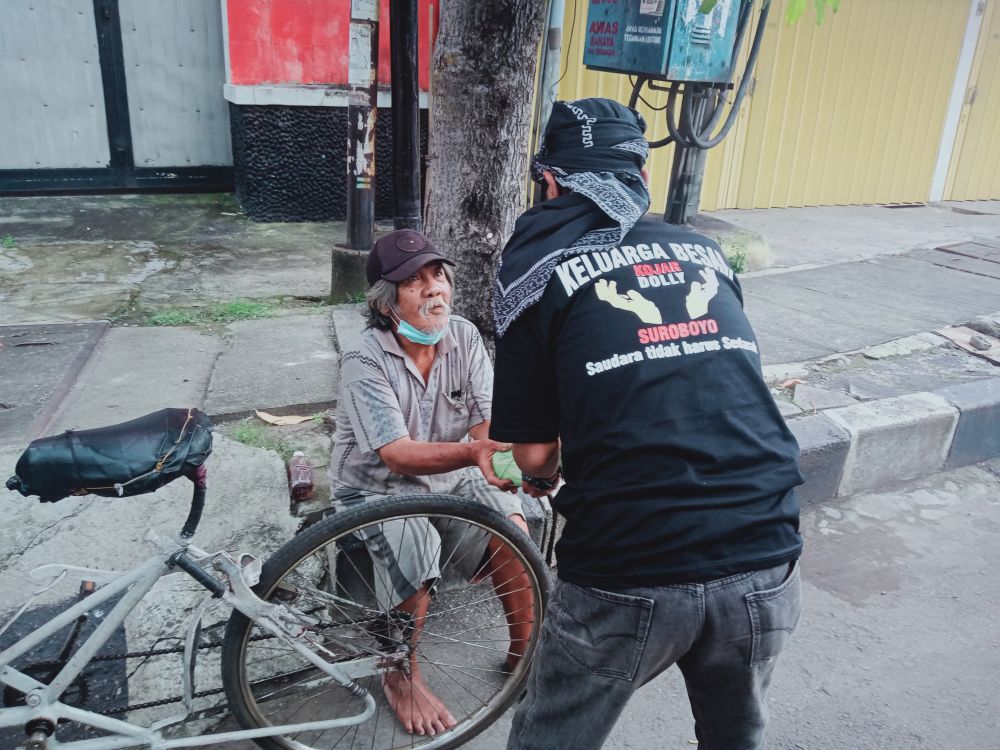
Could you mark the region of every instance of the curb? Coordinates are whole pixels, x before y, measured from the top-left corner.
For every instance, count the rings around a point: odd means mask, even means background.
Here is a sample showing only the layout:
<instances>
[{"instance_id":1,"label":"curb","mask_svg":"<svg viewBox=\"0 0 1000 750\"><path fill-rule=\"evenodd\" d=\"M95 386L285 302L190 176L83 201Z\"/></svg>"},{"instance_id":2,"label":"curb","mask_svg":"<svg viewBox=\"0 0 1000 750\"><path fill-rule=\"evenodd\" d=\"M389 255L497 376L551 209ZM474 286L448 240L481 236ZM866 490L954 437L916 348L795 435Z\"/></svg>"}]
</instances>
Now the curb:
<instances>
[{"instance_id":1,"label":"curb","mask_svg":"<svg viewBox=\"0 0 1000 750\"><path fill-rule=\"evenodd\" d=\"M791 420L787 423L800 443L802 470L807 482L796 490L803 505L881 488L888 485L1000 457L1000 378L992 378L848 406L827 409L820 413Z\"/></svg>"},{"instance_id":2,"label":"curb","mask_svg":"<svg viewBox=\"0 0 1000 750\"><path fill-rule=\"evenodd\" d=\"M357 348L360 343L360 338L365 326L364 319L364 311L365 307L363 304L349 303L335 306L330 314L333 334L333 347L338 355L343 356L344 352Z\"/></svg>"}]
</instances>

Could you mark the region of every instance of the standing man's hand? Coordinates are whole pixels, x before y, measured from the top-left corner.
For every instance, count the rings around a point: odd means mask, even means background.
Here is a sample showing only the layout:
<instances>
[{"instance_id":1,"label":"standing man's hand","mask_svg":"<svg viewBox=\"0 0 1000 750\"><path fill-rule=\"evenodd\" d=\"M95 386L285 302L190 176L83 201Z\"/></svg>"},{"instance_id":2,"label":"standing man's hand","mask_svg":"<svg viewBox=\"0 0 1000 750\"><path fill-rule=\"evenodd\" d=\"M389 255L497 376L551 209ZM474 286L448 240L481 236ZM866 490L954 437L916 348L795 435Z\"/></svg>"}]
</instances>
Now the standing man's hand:
<instances>
[{"instance_id":1,"label":"standing man's hand","mask_svg":"<svg viewBox=\"0 0 1000 750\"><path fill-rule=\"evenodd\" d=\"M492 457L495 453L509 451L513 446L509 443L502 443L487 438L472 440L470 444L473 450L476 464L489 484L507 492L516 493L518 488L511 479L502 479L497 476L493 467Z\"/></svg>"},{"instance_id":2,"label":"standing man's hand","mask_svg":"<svg viewBox=\"0 0 1000 750\"><path fill-rule=\"evenodd\" d=\"M544 491L536 488L526 482L522 482L521 489L523 492L534 498L550 497L552 490Z\"/></svg>"}]
</instances>

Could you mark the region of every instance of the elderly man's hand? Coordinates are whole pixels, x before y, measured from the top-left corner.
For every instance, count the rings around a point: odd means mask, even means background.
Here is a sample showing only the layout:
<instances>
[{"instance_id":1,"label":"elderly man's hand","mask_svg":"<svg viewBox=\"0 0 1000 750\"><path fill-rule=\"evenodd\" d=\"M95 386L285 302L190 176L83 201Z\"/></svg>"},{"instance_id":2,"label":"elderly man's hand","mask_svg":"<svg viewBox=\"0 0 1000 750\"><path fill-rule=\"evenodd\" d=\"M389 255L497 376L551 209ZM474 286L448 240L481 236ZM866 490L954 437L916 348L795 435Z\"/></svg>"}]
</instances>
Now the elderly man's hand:
<instances>
[{"instance_id":1,"label":"elderly man's hand","mask_svg":"<svg viewBox=\"0 0 1000 750\"><path fill-rule=\"evenodd\" d=\"M492 458L495 453L509 451L513 446L509 443L502 443L488 439L474 440L470 443L473 450L476 464L489 484L505 491L516 493L518 487L509 479L502 479L497 476L493 467Z\"/></svg>"}]
</instances>

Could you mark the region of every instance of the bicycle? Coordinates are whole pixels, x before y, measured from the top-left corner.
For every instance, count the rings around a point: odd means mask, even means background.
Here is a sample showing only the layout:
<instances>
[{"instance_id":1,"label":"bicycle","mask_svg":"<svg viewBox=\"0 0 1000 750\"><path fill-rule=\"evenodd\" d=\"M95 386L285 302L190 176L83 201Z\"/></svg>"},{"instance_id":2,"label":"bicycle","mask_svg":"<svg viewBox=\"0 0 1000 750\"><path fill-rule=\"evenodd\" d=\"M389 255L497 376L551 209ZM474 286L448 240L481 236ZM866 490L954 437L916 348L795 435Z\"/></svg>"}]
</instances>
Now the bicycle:
<instances>
[{"instance_id":1,"label":"bicycle","mask_svg":"<svg viewBox=\"0 0 1000 750\"><path fill-rule=\"evenodd\" d=\"M107 750L140 747L153 750L205 746L251 740L266 750L328 750L342 747L443 749L458 747L488 727L521 695L537 640L547 595L546 568L531 540L499 513L457 497L434 495L400 496L334 513L288 541L262 565L254 556L205 551L191 544L204 508L208 476L203 463L212 441L194 457L177 447L196 430L191 419L205 418L195 410L164 410L188 414L179 433L149 427L149 417L95 431L104 441L97 466L84 467L82 458L69 463L56 447L64 474L111 474L116 466L134 463L136 437L158 447L154 470L91 489L97 494L124 496L145 494L183 475L194 482L191 506L180 534L172 538L150 529L146 537L159 552L129 571L119 572L61 564L44 565L31 572L39 588L0 630L0 637L29 607L34 599L68 576L96 584L91 593L0 653L0 685L5 686L0 728L24 727L24 750ZM74 704L70 694L88 665L160 577L185 572L208 591L189 618L184 639L182 712L142 726ZM449 571L469 569L468 562L436 549L440 573L429 587L429 611L418 618L378 605L375 580L381 574L365 548L366 535L391 523L436 530L440 539L481 535L493 551L478 562L472 581L456 586ZM221 679L230 710L241 730L168 737L194 713L194 662L202 616L208 606L220 600L232 608L222 642ZM435 736L406 735L379 694L384 674L408 674L419 665L429 688L442 696L456 720L455 726ZM519 565L509 578L530 593L531 606L520 612L506 612L500 583L483 573L499 549ZM72 634L47 682L33 665L22 663L26 654L68 627ZM71 650L80 617L121 597L83 644ZM58 735L62 727L86 728L91 737L62 742ZM59 475L35 471L38 484L63 482ZM23 482L14 476L7 487L28 494ZM129 447L116 452L106 448L116 442ZM512 642L515 625L524 643Z\"/></svg>"}]
</instances>

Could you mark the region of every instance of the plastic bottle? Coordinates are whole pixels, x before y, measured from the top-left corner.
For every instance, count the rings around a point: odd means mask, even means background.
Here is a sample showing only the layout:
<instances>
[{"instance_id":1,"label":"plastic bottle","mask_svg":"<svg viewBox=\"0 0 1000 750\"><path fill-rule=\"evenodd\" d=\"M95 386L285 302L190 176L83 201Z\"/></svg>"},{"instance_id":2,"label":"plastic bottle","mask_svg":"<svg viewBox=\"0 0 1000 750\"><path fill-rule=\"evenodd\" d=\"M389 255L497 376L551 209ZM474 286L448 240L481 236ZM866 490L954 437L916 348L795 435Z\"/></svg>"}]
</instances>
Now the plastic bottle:
<instances>
[{"instance_id":1,"label":"plastic bottle","mask_svg":"<svg viewBox=\"0 0 1000 750\"><path fill-rule=\"evenodd\" d=\"M302 501L308 499L312 495L314 488L311 465L308 459L302 451L295 451L290 459L288 467L290 493L293 501Z\"/></svg>"}]
</instances>

